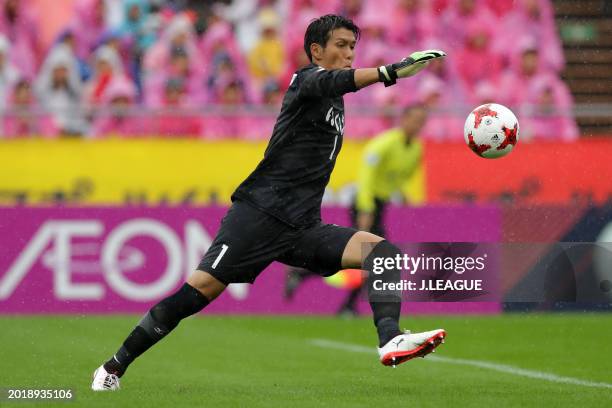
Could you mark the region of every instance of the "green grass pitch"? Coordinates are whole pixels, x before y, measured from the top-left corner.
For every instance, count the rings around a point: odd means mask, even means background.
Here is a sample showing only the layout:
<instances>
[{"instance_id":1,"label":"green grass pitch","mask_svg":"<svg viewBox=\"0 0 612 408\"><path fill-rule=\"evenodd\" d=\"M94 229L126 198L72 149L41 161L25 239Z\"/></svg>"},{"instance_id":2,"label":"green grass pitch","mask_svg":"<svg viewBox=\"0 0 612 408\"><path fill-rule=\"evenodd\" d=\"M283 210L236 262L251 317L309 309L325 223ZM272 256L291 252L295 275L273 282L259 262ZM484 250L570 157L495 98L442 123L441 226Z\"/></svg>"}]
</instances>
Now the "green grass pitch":
<instances>
[{"instance_id":1,"label":"green grass pitch","mask_svg":"<svg viewBox=\"0 0 612 408\"><path fill-rule=\"evenodd\" d=\"M537 314L476 317L455 316L403 317L402 325L416 332L443 327L448 331L447 341L434 356L439 358L413 360L393 369L379 365L375 351L375 331L369 318L346 320L322 317L255 317L203 316L184 320L178 329L135 362L122 379L122 389L115 393L95 393L89 390L92 371L117 348L138 320L139 316L80 316L0 317L0 387L38 388L69 387L75 389L75 400L67 402L0 402L3 407L49 406L70 407L388 407L612 407L612 374L612 314L577 314ZM528 377L516 372L495 371L483 366L449 363L448 359L455 361L479 361L586 381L597 386ZM351 345L348 350L325 347L326 343ZM373 347L369 355L366 347Z\"/></svg>"}]
</instances>

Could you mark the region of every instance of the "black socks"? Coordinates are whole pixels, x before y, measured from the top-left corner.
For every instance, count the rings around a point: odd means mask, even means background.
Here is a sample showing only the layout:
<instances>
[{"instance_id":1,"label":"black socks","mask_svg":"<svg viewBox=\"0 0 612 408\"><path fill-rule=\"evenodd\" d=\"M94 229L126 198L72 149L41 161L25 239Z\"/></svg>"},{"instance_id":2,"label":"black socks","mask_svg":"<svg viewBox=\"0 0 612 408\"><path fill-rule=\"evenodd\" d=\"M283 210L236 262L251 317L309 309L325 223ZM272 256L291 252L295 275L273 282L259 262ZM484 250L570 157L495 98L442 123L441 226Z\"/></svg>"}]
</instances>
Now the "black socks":
<instances>
[{"instance_id":1,"label":"black socks","mask_svg":"<svg viewBox=\"0 0 612 408\"><path fill-rule=\"evenodd\" d=\"M388 268L384 268L384 272L379 274L374 273L376 265L380 268L381 263L380 258L391 258L395 259L397 255L402 255L401 251L396 246L385 240L376 244L364 261L363 269L368 271L368 278L367 280L369 300L373 313L374 322L377 328L379 339L379 347L381 347L394 337L403 333L399 328L399 321L401 306L401 292L388 290L373 290L373 280L380 280L384 283L395 283L400 281L401 277L401 271L398 267Z\"/></svg>"},{"instance_id":2,"label":"black socks","mask_svg":"<svg viewBox=\"0 0 612 408\"><path fill-rule=\"evenodd\" d=\"M178 325L181 320L200 311L209 304L209 300L198 290L185 283L176 293L166 298L151 308L129 335L115 355L104 364L105 371L121 377L129 365L139 356L164 337Z\"/></svg>"},{"instance_id":3,"label":"black socks","mask_svg":"<svg viewBox=\"0 0 612 408\"><path fill-rule=\"evenodd\" d=\"M403 333L399 328L398 321L397 319L390 317L386 317L381 319L376 322L377 331L379 339L379 347L383 346L396 336Z\"/></svg>"}]
</instances>

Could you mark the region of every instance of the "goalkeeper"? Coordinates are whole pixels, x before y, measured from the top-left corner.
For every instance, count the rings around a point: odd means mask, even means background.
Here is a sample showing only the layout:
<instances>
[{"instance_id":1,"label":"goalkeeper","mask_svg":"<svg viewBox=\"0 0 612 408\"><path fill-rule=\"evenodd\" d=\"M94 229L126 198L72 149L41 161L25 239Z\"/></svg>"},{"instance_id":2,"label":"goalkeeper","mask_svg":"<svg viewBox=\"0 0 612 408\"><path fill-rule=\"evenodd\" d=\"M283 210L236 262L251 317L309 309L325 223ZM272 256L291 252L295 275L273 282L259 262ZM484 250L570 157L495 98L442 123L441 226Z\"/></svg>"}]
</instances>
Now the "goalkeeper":
<instances>
[{"instance_id":1,"label":"goalkeeper","mask_svg":"<svg viewBox=\"0 0 612 408\"><path fill-rule=\"evenodd\" d=\"M375 234L321 222L320 211L322 197L341 147L344 129L344 110L343 95L380 82L388 86L423 69L431 59L445 56L441 51L416 52L401 61L376 68L352 69L360 29L351 21L341 16L327 15L312 21L307 28L304 40L304 50L312 63L295 73L285 94L281 109L263 158L256 168L233 193L231 206L222 221L220 229L203 259L181 288L152 307L137 324L113 356L95 370L92 390L119 390L119 379L133 361L174 330L183 319L200 311L219 296L229 284L240 282L253 283L261 272L274 261L305 268L327 277L341 269L356 268L372 271L376 260L401 256L399 248ZM385 365L396 365L431 352L444 340L445 332L440 329L419 333L402 332L399 328L401 298L396 292L372 291L369 298L378 335L380 362ZM401 270L392 267L375 276L389 283L399 282Z\"/></svg>"},{"instance_id":2,"label":"goalkeeper","mask_svg":"<svg viewBox=\"0 0 612 408\"><path fill-rule=\"evenodd\" d=\"M363 159L358 176L357 193L351 209L351 220L354 227L362 231L367 231L381 237L386 236L383 219L385 207L394 193L401 190L410 178L414 176L422 161L422 145L418 136L427 118L427 111L424 105L412 105L405 108L400 115L398 126L380 134L367 143L364 149ZM288 271L285 292L285 296L290 299L298 287L304 280L312 276L319 276L315 273L304 269L292 268ZM357 301L361 290L361 286L350 289L344 302L337 313L343 316L357 315Z\"/></svg>"}]
</instances>

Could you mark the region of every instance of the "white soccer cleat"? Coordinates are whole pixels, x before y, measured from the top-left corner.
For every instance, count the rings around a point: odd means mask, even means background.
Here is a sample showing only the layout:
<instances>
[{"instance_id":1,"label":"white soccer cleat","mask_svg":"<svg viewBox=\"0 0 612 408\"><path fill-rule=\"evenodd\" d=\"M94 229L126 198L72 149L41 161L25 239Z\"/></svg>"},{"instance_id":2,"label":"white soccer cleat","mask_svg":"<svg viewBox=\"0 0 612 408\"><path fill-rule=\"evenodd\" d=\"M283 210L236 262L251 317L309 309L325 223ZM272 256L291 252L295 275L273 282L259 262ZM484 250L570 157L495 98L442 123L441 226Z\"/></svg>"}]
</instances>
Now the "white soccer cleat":
<instances>
[{"instance_id":1,"label":"white soccer cleat","mask_svg":"<svg viewBox=\"0 0 612 408\"><path fill-rule=\"evenodd\" d=\"M92 390L97 391L115 391L120 389L120 384L119 377L114 374L111 374L106 371L103 366L101 366L95 370L93 374L93 381L91 386Z\"/></svg>"},{"instance_id":2,"label":"white soccer cleat","mask_svg":"<svg viewBox=\"0 0 612 408\"><path fill-rule=\"evenodd\" d=\"M416 357L424 357L428 354L435 351L436 347L443 343L447 333L442 329L418 333L411 333L408 331L395 337L385 344L382 348L378 348L381 364L393 367Z\"/></svg>"}]
</instances>

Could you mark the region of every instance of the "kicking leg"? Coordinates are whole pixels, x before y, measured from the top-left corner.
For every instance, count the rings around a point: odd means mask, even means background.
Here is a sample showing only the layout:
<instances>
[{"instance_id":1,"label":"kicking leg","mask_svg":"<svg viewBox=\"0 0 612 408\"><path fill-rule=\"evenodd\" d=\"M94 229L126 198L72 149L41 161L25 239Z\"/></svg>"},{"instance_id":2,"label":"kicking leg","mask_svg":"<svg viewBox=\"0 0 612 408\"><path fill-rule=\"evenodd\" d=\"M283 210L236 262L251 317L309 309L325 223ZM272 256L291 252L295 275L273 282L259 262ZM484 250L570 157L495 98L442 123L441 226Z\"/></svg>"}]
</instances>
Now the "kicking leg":
<instances>
[{"instance_id":1,"label":"kicking leg","mask_svg":"<svg viewBox=\"0 0 612 408\"><path fill-rule=\"evenodd\" d=\"M443 342L446 335L445 331L441 329L420 333L403 333L399 328L399 320L401 308L401 291L377 291L373 290L371 278L375 276L385 283L398 283L401 278L401 269L396 267L388 268L380 275L373 275L375 259L402 257L402 252L394 245L371 233L360 231L353 236L348 242L344 252L342 261L343 267L360 267L369 272L367 281L369 298L379 339L379 353L382 364L394 366L418 356L424 357L428 353L433 352L438 345Z\"/></svg>"},{"instance_id":2,"label":"kicking leg","mask_svg":"<svg viewBox=\"0 0 612 408\"><path fill-rule=\"evenodd\" d=\"M207 272L197 271L192 274L184 285L175 293L159 302L148 311L128 336L115 355L94 373L94 380L92 384L92 390L104 390L115 389L119 387L119 378L124 374L128 367L134 360L176 328L180 321L185 318L199 312L213 300L222 293L226 286Z\"/></svg>"},{"instance_id":3,"label":"kicking leg","mask_svg":"<svg viewBox=\"0 0 612 408\"><path fill-rule=\"evenodd\" d=\"M384 239L368 232L359 231L349 241L344 251L342 261L343 267L358 267L371 272L373 268L374 258L387 257L393 258L401 253L399 249ZM381 347L402 332L399 328L399 321L401 305L401 296L396 293L373 293L368 286L370 302L373 313L374 323L377 328L379 339L379 343ZM382 274L380 278L390 282L400 281L400 269L391 269Z\"/></svg>"}]
</instances>

